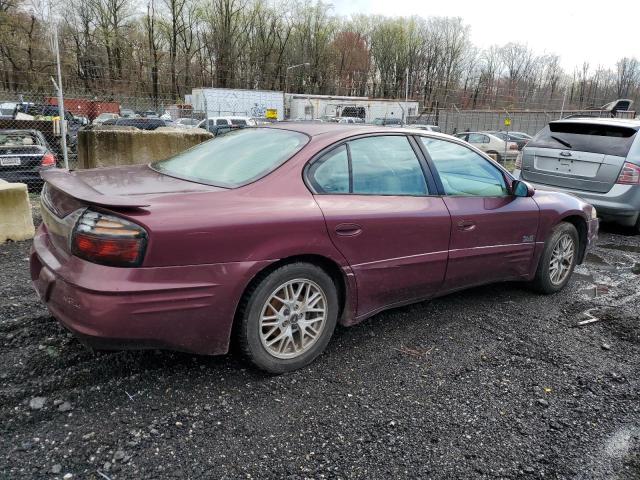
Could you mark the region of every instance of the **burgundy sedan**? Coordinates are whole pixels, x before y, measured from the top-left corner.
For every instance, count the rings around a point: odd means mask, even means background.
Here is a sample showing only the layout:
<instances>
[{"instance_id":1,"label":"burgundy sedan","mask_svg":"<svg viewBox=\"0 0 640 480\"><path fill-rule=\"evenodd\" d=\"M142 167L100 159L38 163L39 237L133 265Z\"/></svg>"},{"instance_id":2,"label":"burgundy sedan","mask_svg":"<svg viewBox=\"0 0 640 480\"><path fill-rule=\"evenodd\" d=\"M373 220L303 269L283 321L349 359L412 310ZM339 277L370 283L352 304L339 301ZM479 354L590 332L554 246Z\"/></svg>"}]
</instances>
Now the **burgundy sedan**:
<instances>
[{"instance_id":1,"label":"burgundy sedan","mask_svg":"<svg viewBox=\"0 0 640 480\"><path fill-rule=\"evenodd\" d=\"M234 339L254 365L271 372L287 372L312 362L327 346L337 322L350 326L383 310L491 282L524 281L546 294L563 289L599 228L594 208L576 197L549 191L535 191L476 149L452 137L425 131L339 124L283 124L279 126L239 130L203 143L174 157L154 164L78 171L53 170L42 173L46 182L42 195L43 224L38 229L31 256L31 276L38 293L58 321L88 344L100 348L167 348L202 354L224 354Z\"/></svg>"}]
</instances>

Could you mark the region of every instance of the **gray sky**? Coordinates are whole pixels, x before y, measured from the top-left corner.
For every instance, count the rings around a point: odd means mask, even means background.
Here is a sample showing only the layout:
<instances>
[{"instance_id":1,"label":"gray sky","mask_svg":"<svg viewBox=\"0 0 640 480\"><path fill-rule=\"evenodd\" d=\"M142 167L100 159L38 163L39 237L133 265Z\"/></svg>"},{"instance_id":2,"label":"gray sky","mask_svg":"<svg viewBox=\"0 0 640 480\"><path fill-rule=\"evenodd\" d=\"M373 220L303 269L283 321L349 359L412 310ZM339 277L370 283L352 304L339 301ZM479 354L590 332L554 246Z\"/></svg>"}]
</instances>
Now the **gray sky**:
<instances>
[{"instance_id":1,"label":"gray sky","mask_svg":"<svg viewBox=\"0 0 640 480\"><path fill-rule=\"evenodd\" d=\"M640 0L610 0L606 1L582 0L508 0L330 0L336 13L348 16L355 13L376 14L391 16L460 16L471 28L471 39L476 46L484 48L494 44L503 44L510 41L524 43L538 53L556 53L561 56L562 65L569 72L587 60L593 69L599 65L613 67L618 58L625 56L640 57L640 38L638 29L640 16Z\"/></svg>"}]
</instances>

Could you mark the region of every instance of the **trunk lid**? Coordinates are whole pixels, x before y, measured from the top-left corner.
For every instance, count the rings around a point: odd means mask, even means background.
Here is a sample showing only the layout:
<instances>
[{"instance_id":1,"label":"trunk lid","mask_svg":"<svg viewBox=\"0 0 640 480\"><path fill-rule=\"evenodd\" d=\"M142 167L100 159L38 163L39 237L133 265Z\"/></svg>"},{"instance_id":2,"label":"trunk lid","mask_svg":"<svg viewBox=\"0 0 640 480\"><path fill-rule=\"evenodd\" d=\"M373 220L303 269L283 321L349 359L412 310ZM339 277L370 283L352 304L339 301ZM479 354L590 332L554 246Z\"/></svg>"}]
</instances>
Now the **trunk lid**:
<instances>
[{"instance_id":1,"label":"trunk lid","mask_svg":"<svg viewBox=\"0 0 640 480\"><path fill-rule=\"evenodd\" d=\"M533 138L523 150L522 167L522 179L536 183L575 190L607 193L614 186L637 132L637 127L614 123L610 120L583 120L553 121Z\"/></svg>"},{"instance_id":2,"label":"trunk lid","mask_svg":"<svg viewBox=\"0 0 640 480\"><path fill-rule=\"evenodd\" d=\"M51 169L40 173L45 182L41 196L42 220L47 228L52 245L59 251L68 255L70 251L70 237L78 217L88 207L95 206L114 211L127 211L143 209L152 209L154 204L170 195L179 195L185 193L224 191L223 188L200 184L172 177L156 172L146 165L131 166L72 171L60 169Z\"/></svg>"}]
</instances>

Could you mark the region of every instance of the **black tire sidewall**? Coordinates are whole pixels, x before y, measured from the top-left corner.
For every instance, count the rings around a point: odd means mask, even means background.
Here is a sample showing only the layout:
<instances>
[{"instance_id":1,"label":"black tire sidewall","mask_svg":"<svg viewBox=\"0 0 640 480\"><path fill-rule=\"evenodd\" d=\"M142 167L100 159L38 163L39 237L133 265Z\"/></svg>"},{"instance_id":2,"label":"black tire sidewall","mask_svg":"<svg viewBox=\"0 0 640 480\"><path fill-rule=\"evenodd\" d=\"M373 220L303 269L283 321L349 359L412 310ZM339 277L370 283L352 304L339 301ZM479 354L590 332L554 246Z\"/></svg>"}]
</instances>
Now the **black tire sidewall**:
<instances>
[{"instance_id":1,"label":"black tire sidewall","mask_svg":"<svg viewBox=\"0 0 640 480\"><path fill-rule=\"evenodd\" d=\"M295 370L304 367L316 359L324 350L329 342L335 328L337 321L339 306L336 287L330 276L321 268L311 264L301 263L296 263L281 267L269 274L260 281L249 297L241 319L241 346L246 357L257 367L270 373L279 374ZM291 359L280 359L271 355L261 343L259 331L260 327L259 323L263 307L268 298L276 288L286 282L298 278L310 280L317 284L324 292L327 299L328 311L326 322L320 337L310 349L298 357Z\"/></svg>"},{"instance_id":2,"label":"black tire sidewall","mask_svg":"<svg viewBox=\"0 0 640 480\"><path fill-rule=\"evenodd\" d=\"M574 225L564 222L558 225L553 229L552 233L545 244L545 248L542 254L534 282L534 286L540 291L544 293L554 293L563 289L569 281L572 275L576 265L579 248L579 235ZM549 269L552 254L555 246L560 238L563 234L568 234L573 238L575 251L570 270L564 281L559 284L555 284L551 282Z\"/></svg>"}]
</instances>

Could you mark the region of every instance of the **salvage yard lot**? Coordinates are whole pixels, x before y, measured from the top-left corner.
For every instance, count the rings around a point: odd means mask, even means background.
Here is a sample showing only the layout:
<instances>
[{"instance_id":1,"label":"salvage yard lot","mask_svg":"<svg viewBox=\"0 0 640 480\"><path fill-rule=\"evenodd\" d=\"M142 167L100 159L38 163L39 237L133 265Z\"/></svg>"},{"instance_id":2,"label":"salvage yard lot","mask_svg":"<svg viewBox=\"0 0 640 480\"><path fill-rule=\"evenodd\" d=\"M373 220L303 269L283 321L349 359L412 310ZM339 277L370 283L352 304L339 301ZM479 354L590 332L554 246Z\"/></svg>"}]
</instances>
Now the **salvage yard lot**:
<instances>
[{"instance_id":1,"label":"salvage yard lot","mask_svg":"<svg viewBox=\"0 0 640 480\"><path fill-rule=\"evenodd\" d=\"M539 296L514 283L488 286L380 314L356 327L338 329L325 354L308 368L278 378L255 371L233 355L213 358L158 351L97 353L83 347L50 317L31 288L28 270L29 242L0 245L0 478L111 478L543 478L640 478L640 288L640 238L605 228L585 264L579 267L567 289L552 297ZM575 324L591 316L600 320L578 328Z\"/></svg>"}]
</instances>

